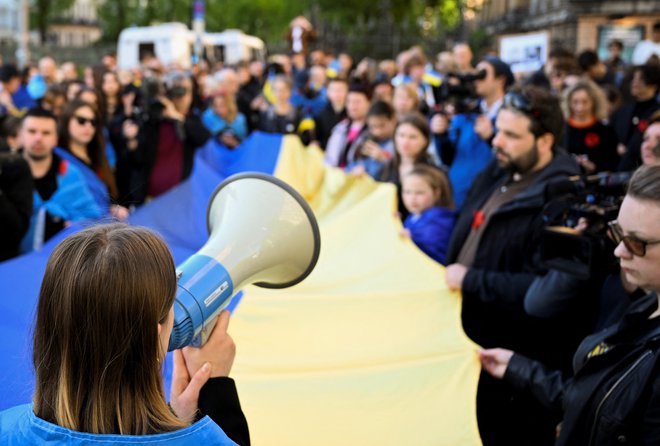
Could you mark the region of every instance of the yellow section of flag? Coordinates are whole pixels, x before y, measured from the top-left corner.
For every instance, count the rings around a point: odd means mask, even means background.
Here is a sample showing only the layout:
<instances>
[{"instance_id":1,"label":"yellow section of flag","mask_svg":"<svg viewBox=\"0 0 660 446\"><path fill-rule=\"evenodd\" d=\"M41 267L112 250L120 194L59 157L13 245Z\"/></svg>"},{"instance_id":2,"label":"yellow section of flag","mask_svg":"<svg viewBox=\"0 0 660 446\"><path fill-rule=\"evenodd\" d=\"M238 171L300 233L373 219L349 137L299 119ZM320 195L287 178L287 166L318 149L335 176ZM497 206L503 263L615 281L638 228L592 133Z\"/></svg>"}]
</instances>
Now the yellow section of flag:
<instances>
[{"instance_id":1,"label":"yellow section of flag","mask_svg":"<svg viewBox=\"0 0 660 446\"><path fill-rule=\"evenodd\" d=\"M460 321L460 296L446 290L443 267L425 256L412 242L399 236L400 222L395 216L395 187L376 183L368 178L355 178L323 165L323 154L315 147L304 148L296 137L286 136L283 143L275 175L291 184L309 201L317 216L321 233L321 254L315 270L303 283L285 290L270 290L249 286L231 321L230 332L238 348L233 374L248 421L253 445L312 445L316 446L333 445L480 445L475 413L475 399L479 368L474 345L463 333Z\"/></svg>"}]
</instances>

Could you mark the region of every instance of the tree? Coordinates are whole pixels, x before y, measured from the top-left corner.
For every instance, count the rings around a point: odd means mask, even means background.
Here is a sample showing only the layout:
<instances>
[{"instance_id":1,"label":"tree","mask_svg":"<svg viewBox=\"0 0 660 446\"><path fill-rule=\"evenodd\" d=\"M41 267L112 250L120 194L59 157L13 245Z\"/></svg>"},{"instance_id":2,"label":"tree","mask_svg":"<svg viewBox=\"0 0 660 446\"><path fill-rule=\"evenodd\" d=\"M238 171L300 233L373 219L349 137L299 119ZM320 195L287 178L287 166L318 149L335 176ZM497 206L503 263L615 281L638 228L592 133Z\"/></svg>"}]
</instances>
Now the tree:
<instances>
[{"instance_id":1,"label":"tree","mask_svg":"<svg viewBox=\"0 0 660 446\"><path fill-rule=\"evenodd\" d=\"M459 32L464 11L474 7L475 0L353 0L349 1L325 0L301 0L294 2L287 0L206 0L206 29L210 32L218 32L232 27L262 38L270 48L282 48L289 22L297 15L305 15L313 21L317 28L326 30L326 36L336 42L344 42L343 49L367 52L376 50L370 45L374 35L381 35L390 40L399 39L386 50L388 57L409 43L424 43L436 46L448 35ZM121 30L130 25L146 25L176 21L191 25L193 0L105 0L101 6L99 16L104 34L104 40L116 41ZM73 0L57 0L53 2L69 2ZM50 3L45 0L37 0L44 3ZM373 53L377 57L384 54Z\"/></svg>"}]
</instances>

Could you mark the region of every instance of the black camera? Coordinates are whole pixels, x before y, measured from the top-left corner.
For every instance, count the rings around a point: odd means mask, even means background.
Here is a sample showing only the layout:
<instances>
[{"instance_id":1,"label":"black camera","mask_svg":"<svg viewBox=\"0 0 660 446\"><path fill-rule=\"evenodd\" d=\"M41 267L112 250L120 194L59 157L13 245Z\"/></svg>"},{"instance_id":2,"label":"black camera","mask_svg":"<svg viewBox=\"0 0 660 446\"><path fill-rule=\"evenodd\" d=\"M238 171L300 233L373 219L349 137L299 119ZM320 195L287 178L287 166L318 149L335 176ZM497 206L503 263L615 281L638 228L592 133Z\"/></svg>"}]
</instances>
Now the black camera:
<instances>
[{"instance_id":1,"label":"black camera","mask_svg":"<svg viewBox=\"0 0 660 446\"><path fill-rule=\"evenodd\" d=\"M617 262L613 254L615 244L607 234L609 222L616 219L632 172L602 173L590 176L578 176L549 184L545 195L551 198L544 210L543 217L547 225L542 236L541 249L541 257L544 267L556 269L586 280L598 273L610 271L616 266ZM574 229L581 218L585 218L588 224L587 229L583 231Z\"/></svg>"},{"instance_id":2,"label":"black camera","mask_svg":"<svg viewBox=\"0 0 660 446\"><path fill-rule=\"evenodd\" d=\"M486 79L487 71L483 69L473 73L455 73L451 72L446 75L446 79L442 82L440 86L434 89L435 102L437 105L433 113L442 113L447 104L453 105L456 113L469 113L477 111L479 97L476 92L474 81Z\"/></svg>"},{"instance_id":3,"label":"black camera","mask_svg":"<svg viewBox=\"0 0 660 446\"><path fill-rule=\"evenodd\" d=\"M164 87L160 79L154 76L150 76L145 78L142 83L141 93L143 109L149 114L159 114L164 108L164 106L160 100L160 96L164 95Z\"/></svg>"}]
</instances>

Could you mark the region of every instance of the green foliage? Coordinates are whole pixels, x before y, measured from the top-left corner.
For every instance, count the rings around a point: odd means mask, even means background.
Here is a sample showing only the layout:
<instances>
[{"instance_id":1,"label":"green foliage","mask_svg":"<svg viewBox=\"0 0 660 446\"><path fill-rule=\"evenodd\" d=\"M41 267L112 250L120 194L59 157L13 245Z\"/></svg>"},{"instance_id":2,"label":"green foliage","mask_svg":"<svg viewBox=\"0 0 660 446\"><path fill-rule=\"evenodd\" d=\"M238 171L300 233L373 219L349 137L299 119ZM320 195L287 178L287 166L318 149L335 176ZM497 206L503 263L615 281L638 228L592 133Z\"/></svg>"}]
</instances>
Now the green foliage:
<instances>
[{"instance_id":1,"label":"green foliage","mask_svg":"<svg viewBox=\"0 0 660 446\"><path fill-rule=\"evenodd\" d=\"M206 28L210 31L221 31L228 28L235 28L240 29L249 34L253 34L263 38L266 42L274 40L281 40L287 29L289 22L296 16L305 13L305 1L291 2L280 0L234 0L230 2L223 0L207 0L206 9Z\"/></svg>"},{"instance_id":2,"label":"green foliage","mask_svg":"<svg viewBox=\"0 0 660 446\"><path fill-rule=\"evenodd\" d=\"M305 15L314 23L324 38L331 41L322 43L336 49L355 50L357 54L371 52L378 57L374 43L380 43L381 55L389 56L413 43L422 43L434 50L443 45L446 38L461 30L463 13L469 0L301 0L294 2L287 0L206 0L206 30L212 32L218 32L232 27L262 38L270 48L283 49L286 45L284 39L290 21L298 15ZM121 30L129 26L143 26L166 22L181 22L191 27L193 0L97 0L99 4L99 19L104 41L115 43ZM50 11L65 11L75 0L33 0L33 26L44 27L54 18Z\"/></svg>"}]
</instances>

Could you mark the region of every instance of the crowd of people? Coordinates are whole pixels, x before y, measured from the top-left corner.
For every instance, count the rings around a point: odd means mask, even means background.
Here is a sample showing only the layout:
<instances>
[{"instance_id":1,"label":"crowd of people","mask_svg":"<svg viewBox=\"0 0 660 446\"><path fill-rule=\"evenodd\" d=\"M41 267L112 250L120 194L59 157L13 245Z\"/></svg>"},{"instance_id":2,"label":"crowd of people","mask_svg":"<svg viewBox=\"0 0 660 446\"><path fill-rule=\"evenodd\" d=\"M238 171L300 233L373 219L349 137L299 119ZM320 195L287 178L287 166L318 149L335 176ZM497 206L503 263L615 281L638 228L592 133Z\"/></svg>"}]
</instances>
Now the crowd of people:
<instances>
[{"instance_id":1,"label":"crowd of people","mask_svg":"<svg viewBox=\"0 0 660 446\"><path fill-rule=\"evenodd\" d=\"M391 60L361 59L318 49L227 66L199 63L191 71L162 66L155 57L145 58L139 70L119 70L112 54L82 72L69 61L59 65L49 56L20 72L9 63L0 67L0 144L0 225L4 229L0 249L0 261L34 250L72 222L110 215L122 221L137 207L177 186L191 174L197 149L211 145L212 150L241 150L241 143L254 131L298 135L306 146L319 146L329 166L397 185L403 237L408 237L433 260L445 265L447 288L462 291L462 322L466 334L485 349L479 352L483 367L477 395L477 420L484 445L607 444L613 443L650 444L660 440L660 377L656 365L660 271L657 219L660 214L660 54L651 50L644 61L628 66L621 57L622 42L613 40L607 61L591 49L575 54L562 47L552 49L543 68L527 75L514 75L509 65L490 52L475 59L469 45L460 42L431 61L420 47L412 47ZM549 268L541 259L548 207L567 195L554 185L570 177L634 171L628 193L608 233L620 264L585 279ZM74 401L53 391L71 376L50 376L49 368L79 374L52 357L50 367L39 362L34 412L38 418L76 432L148 434L180 429L195 418L176 401L203 368L184 352L174 370L185 376L168 414L161 397L144 396L155 412L135 414L135 425L111 411L99 412L100 425L88 414L77 420L91 400ZM157 253L161 242L148 234L121 226L83 231L66 249L87 249L91 240L138 258L133 243ZM166 331L171 299L153 310L153 330ZM622 381L637 399L621 403L627 391L616 391L604 414L600 405ZM50 358L42 331L35 332L35 350ZM572 230L577 235L598 229L585 217ZM37 323L50 324L46 306L43 287ZM48 266L66 272L62 251ZM660 42L660 22L654 26L653 42ZM169 265L172 259L155 253L152 257ZM613 328L594 336L613 322Z\"/></svg>"}]
</instances>

